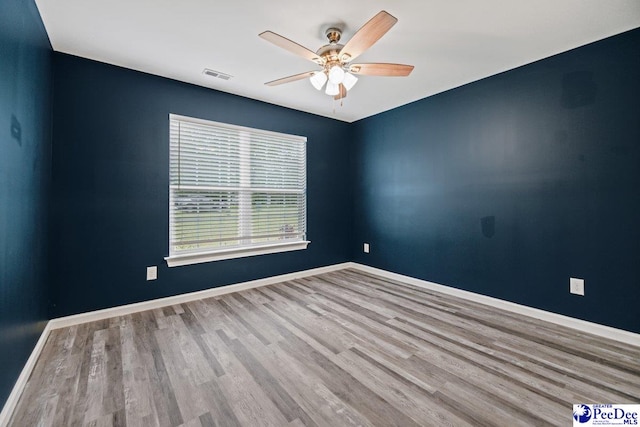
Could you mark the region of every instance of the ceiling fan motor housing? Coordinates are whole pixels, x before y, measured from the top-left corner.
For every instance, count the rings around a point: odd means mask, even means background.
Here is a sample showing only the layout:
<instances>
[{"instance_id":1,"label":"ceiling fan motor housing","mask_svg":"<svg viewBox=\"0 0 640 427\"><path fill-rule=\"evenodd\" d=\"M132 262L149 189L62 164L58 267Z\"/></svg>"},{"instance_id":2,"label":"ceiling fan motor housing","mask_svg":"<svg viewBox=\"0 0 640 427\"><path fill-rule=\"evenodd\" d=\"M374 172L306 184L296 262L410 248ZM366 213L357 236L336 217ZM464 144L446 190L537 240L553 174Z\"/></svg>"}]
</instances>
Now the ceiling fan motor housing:
<instances>
[{"instance_id":1,"label":"ceiling fan motor housing","mask_svg":"<svg viewBox=\"0 0 640 427\"><path fill-rule=\"evenodd\" d=\"M319 48L316 54L325 60L325 64L332 62L339 62L339 53L344 46L340 44L329 44Z\"/></svg>"},{"instance_id":2,"label":"ceiling fan motor housing","mask_svg":"<svg viewBox=\"0 0 640 427\"><path fill-rule=\"evenodd\" d=\"M335 27L330 27L324 32L329 42L329 44L320 47L316 53L319 56L323 59L325 71L328 71L332 66L337 65L341 66L339 58L339 54L344 45L338 43L341 37L342 33L340 29Z\"/></svg>"}]
</instances>

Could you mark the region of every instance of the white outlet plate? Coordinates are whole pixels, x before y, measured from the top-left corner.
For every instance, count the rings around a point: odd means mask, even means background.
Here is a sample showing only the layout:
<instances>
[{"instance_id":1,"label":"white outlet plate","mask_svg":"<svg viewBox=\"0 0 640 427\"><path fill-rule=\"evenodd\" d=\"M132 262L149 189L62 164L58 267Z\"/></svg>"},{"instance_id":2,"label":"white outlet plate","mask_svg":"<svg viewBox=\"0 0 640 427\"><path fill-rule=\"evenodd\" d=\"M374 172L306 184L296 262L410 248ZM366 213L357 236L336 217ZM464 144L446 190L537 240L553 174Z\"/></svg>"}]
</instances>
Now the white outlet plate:
<instances>
[{"instance_id":1,"label":"white outlet plate","mask_svg":"<svg viewBox=\"0 0 640 427\"><path fill-rule=\"evenodd\" d=\"M147 280L156 280L157 278L157 266L149 266L151 267L147 267Z\"/></svg>"},{"instance_id":2,"label":"white outlet plate","mask_svg":"<svg viewBox=\"0 0 640 427\"><path fill-rule=\"evenodd\" d=\"M368 243L364 243L363 248L364 253L369 253L370 251L370 247Z\"/></svg>"},{"instance_id":3,"label":"white outlet plate","mask_svg":"<svg viewBox=\"0 0 640 427\"><path fill-rule=\"evenodd\" d=\"M584 279L574 278L570 278L570 293L578 295L584 296Z\"/></svg>"}]
</instances>

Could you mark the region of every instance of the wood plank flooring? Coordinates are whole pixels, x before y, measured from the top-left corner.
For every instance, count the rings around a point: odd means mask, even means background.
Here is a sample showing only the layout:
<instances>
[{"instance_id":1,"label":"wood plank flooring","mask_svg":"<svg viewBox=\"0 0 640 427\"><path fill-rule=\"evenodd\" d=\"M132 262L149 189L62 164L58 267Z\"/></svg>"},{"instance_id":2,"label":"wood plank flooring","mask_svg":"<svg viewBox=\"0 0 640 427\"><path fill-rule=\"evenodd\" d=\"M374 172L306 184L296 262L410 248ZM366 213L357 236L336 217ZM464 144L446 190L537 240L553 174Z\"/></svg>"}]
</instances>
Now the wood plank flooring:
<instances>
[{"instance_id":1,"label":"wood plank flooring","mask_svg":"<svg viewBox=\"0 0 640 427\"><path fill-rule=\"evenodd\" d=\"M640 348L620 343L353 270L346 270L52 331L9 424L13 426L413 426L495 426L571 425L572 403L640 403Z\"/></svg>"}]
</instances>

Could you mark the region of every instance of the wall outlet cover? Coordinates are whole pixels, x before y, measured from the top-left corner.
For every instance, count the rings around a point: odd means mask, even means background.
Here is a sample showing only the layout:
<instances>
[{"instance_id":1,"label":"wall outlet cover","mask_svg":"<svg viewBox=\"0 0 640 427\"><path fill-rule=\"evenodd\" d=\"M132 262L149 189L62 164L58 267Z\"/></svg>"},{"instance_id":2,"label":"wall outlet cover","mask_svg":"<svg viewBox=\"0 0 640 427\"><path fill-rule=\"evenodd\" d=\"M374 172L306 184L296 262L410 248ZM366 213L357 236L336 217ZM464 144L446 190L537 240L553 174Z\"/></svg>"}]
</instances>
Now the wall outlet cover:
<instances>
[{"instance_id":1,"label":"wall outlet cover","mask_svg":"<svg viewBox=\"0 0 640 427\"><path fill-rule=\"evenodd\" d=\"M157 266L149 266L151 267L147 267L147 280L156 280L157 278Z\"/></svg>"},{"instance_id":2,"label":"wall outlet cover","mask_svg":"<svg viewBox=\"0 0 640 427\"><path fill-rule=\"evenodd\" d=\"M570 278L570 293L578 295L584 296L584 279L576 278Z\"/></svg>"},{"instance_id":3,"label":"wall outlet cover","mask_svg":"<svg viewBox=\"0 0 640 427\"><path fill-rule=\"evenodd\" d=\"M369 253L370 251L370 247L368 243L364 243L363 248L364 253Z\"/></svg>"}]
</instances>

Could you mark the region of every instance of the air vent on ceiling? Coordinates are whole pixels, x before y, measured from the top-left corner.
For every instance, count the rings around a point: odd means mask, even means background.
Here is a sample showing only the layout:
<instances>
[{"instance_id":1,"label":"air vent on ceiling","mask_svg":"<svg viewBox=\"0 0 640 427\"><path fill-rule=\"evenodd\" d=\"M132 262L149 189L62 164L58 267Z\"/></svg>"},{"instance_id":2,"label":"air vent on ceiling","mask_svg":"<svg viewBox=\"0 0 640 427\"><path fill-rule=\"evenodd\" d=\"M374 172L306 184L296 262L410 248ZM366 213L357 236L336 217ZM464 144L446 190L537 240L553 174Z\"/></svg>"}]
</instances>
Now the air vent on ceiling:
<instances>
[{"instance_id":1,"label":"air vent on ceiling","mask_svg":"<svg viewBox=\"0 0 640 427\"><path fill-rule=\"evenodd\" d=\"M233 77L232 76L221 72L209 69L203 69L203 74L214 77L224 80L229 80Z\"/></svg>"}]
</instances>

